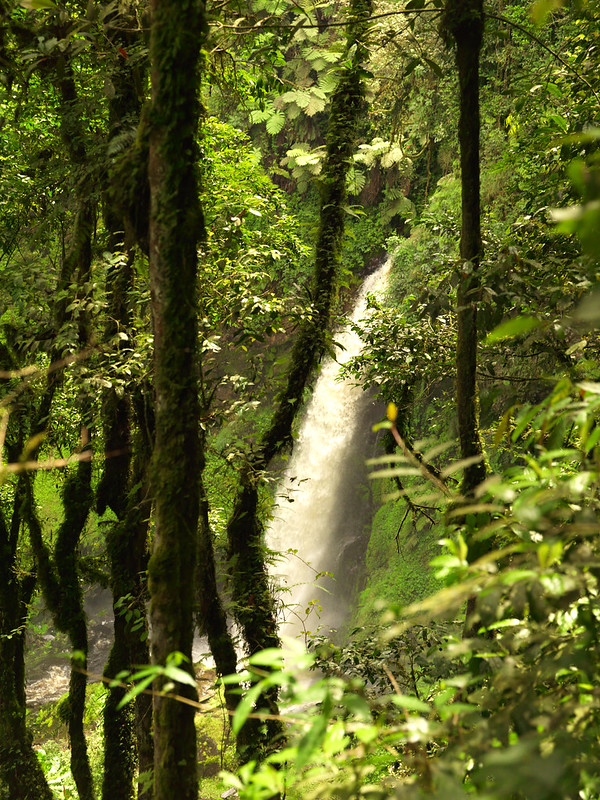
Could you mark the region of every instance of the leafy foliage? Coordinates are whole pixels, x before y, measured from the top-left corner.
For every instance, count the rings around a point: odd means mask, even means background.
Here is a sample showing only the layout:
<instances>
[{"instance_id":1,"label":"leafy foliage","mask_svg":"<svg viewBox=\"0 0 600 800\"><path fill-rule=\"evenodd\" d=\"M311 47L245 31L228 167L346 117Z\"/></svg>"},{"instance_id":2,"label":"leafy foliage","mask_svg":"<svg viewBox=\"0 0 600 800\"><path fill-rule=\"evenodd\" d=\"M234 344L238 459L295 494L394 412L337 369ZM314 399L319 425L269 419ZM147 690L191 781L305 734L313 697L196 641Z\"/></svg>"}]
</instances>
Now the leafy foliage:
<instances>
[{"instance_id":1,"label":"leafy foliage","mask_svg":"<svg viewBox=\"0 0 600 800\"><path fill-rule=\"evenodd\" d=\"M537 452L484 483L471 501L452 495L446 514L455 531L445 554L434 560L448 587L420 603L387 612L379 643L336 649L326 642L316 642L317 666L336 677L325 677L306 689L291 674L280 681L295 692L289 702L318 703L318 713L293 714L291 747L262 766L243 770L234 782L243 798L260 798L291 783L310 787L309 797L353 797L358 789L374 798L435 796L509 798L519 795L534 798L596 796L598 784L598 718L596 706L598 597L596 419L600 401L599 384L575 386L563 381L542 404L520 408L511 440L522 441ZM456 626L432 620L452 620L468 596L476 596L473 614L479 636L462 639ZM471 528L480 539L493 535L501 547L473 561L464 541ZM556 449L553 435L561 439L569 429L571 446ZM381 765L382 749L387 753L386 768L370 782ZM536 425L528 427L532 412L538 417Z\"/></svg>"}]
</instances>

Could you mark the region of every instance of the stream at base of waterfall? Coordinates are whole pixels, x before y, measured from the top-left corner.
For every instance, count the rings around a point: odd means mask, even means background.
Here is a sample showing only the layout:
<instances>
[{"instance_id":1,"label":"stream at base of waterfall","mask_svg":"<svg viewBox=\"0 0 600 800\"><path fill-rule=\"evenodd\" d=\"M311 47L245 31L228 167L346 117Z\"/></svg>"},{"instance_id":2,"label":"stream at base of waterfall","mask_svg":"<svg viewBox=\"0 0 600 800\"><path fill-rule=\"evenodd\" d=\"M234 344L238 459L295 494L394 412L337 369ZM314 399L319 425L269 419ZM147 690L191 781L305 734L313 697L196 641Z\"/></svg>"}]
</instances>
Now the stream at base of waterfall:
<instances>
[{"instance_id":1,"label":"stream at base of waterfall","mask_svg":"<svg viewBox=\"0 0 600 800\"><path fill-rule=\"evenodd\" d=\"M280 632L288 636L304 635L308 633L338 631L347 623L351 603L360 589L373 510L366 461L375 452L376 438L371 426L381 419L381 406L353 380L340 380L340 367L361 351L363 343L350 324L334 336L337 345L336 359L328 358L324 361L303 417L293 452L277 491L273 519L267 531L266 542L270 550L277 553L271 571L274 581L281 591L281 599L284 606ZM390 267L390 259L364 280L350 318L355 323L365 317L369 295L385 290Z\"/></svg>"}]
</instances>

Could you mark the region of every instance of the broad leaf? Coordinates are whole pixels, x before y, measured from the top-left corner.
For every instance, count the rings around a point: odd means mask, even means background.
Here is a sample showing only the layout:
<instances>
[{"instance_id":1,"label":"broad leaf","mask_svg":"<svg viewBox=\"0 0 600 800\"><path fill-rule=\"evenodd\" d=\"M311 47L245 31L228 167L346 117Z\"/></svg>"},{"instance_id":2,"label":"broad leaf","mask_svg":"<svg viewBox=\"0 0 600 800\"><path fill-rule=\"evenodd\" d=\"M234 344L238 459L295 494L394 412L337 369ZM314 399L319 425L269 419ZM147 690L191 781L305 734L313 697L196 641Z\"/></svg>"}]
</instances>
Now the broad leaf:
<instances>
[{"instance_id":1,"label":"broad leaf","mask_svg":"<svg viewBox=\"0 0 600 800\"><path fill-rule=\"evenodd\" d=\"M484 343L487 345L513 338L533 330L543 325L542 321L535 317L521 315L503 322L491 331L487 336Z\"/></svg>"}]
</instances>

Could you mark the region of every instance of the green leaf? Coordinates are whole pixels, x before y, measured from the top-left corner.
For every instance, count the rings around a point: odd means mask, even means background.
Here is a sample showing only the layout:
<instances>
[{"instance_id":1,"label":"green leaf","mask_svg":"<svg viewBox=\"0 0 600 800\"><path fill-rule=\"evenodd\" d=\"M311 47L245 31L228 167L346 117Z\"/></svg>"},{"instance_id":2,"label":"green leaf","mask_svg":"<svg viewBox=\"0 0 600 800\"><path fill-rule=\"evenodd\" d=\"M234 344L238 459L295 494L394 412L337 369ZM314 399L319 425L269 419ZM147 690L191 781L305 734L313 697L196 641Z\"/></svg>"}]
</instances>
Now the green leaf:
<instances>
[{"instance_id":1,"label":"green leaf","mask_svg":"<svg viewBox=\"0 0 600 800\"><path fill-rule=\"evenodd\" d=\"M501 577L501 582L505 585L511 585L527 580L533 580L537 577L537 573L533 570L521 569L515 569L505 572Z\"/></svg>"},{"instance_id":2,"label":"green leaf","mask_svg":"<svg viewBox=\"0 0 600 800\"><path fill-rule=\"evenodd\" d=\"M323 111L325 107L326 103L325 99L319 96L315 93L312 93L309 101L304 110L307 116L312 116L316 113Z\"/></svg>"},{"instance_id":3,"label":"green leaf","mask_svg":"<svg viewBox=\"0 0 600 800\"><path fill-rule=\"evenodd\" d=\"M164 675L173 681L189 685L195 688L196 684L195 678L186 671L174 666L168 665L164 669Z\"/></svg>"},{"instance_id":4,"label":"green leaf","mask_svg":"<svg viewBox=\"0 0 600 800\"><path fill-rule=\"evenodd\" d=\"M512 418L513 412L515 407L514 405L509 407L502 417L497 427L494 438L494 446L497 447L500 443L505 432L507 432Z\"/></svg>"},{"instance_id":5,"label":"green leaf","mask_svg":"<svg viewBox=\"0 0 600 800\"><path fill-rule=\"evenodd\" d=\"M564 5L563 0L536 0L532 6L530 11L533 22L538 26L542 26L546 21L549 15L555 10L562 7Z\"/></svg>"},{"instance_id":6,"label":"green leaf","mask_svg":"<svg viewBox=\"0 0 600 800\"><path fill-rule=\"evenodd\" d=\"M370 707L364 698L359 695L353 693L344 695L342 699L343 705L356 717L364 721L369 722L372 720Z\"/></svg>"},{"instance_id":7,"label":"green leaf","mask_svg":"<svg viewBox=\"0 0 600 800\"><path fill-rule=\"evenodd\" d=\"M565 133L567 132L569 127L568 120L564 117L560 115L556 114L550 114L549 117L550 120L555 123L558 128Z\"/></svg>"},{"instance_id":8,"label":"green leaf","mask_svg":"<svg viewBox=\"0 0 600 800\"><path fill-rule=\"evenodd\" d=\"M546 91L553 96L558 99L562 100L564 96L563 93L557 85L553 83L548 83L546 86Z\"/></svg>"},{"instance_id":9,"label":"green leaf","mask_svg":"<svg viewBox=\"0 0 600 800\"><path fill-rule=\"evenodd\" d=\"M587 454L597 445L600 440L600 426L596 426L592 431L585 441L584 449L586 454Z\"/></svg>"},{"instance_id":10,"label":"green leaf","mask_svg":"<svg viewBox=\"0 0 600 800\"><path fill-rule=\"evenodd\" d=\"M57 7L56 3L51 0L20 0L20 5L25 8L32 10L49 10L56 9Z\"/></svg>"},{"instance_id":11,"label":"green leaf","mask_svg":"<svg viewBox=\"0 0 600 800\"><path fill-rule=\"evenodd\" d=\"M250 714L253 710L256 702L262 692L265 685L265 681L261 681L251 686L242 698L235 711L232 721L232 730L235 735L239 732Z\"/></svg>"},{"instance_id":12,"label":"green leaf","mask_svg":"<svg viewBox=\"0 0 600 800\"><path fill-rule=\"evenodd\" d=\"M295 767L299 770L307 764L314 752L323 740L327 727L327 719L324 713L318 715L315 721L311 727L299 742Z\"/></svg>"},{"instance_id":13,"label":"green leaf","mask_svg":"<svg viewBox=\"0 0 600 800\"><path fill-rule=\"evenodd\" d=\"M420 60L416 58L412 58L408 63L405 69L404 74L406 78L409 75L415 70L416 66L420 64Z\"/></svg>"},{"instance_id":14,"label":"green leaf","mask_svg":"<svg viewBox=\"0 0 600 800\"><path fill-rule=\"evenodd\" d=\"M249 660L250 665L269 667L276 669L282 669L284 665L284 658L283 651L279 648L267 648L251 656Z\"/></svg>"},{"instance_id":15,"label":"green leaf","mask_svg":"<svg viewBox=\"0 0 600 800\"><path fill-rule=\"evenodd\" d=\"M391 700L394 705L407 710L425 714L430 712L430 708L428 704L415 697L407 695L400 695L396 694L391 696Z\"/></svg>"},{"instance_id":16,"label":"green leaf","mask_svg":"<svg viewBox=\"0 0 600 800\"><path fill-rule=\"evenodd\" d=\"M427 57L423 57L426 63L435 74L439 77L443 77L444 73L441 67L435 62Z\"/></svg>"},{"instance_id":17,"label":"green leaf","mask_svg":"<svg viewBox=\"0 0 600 800\"><path fill-rule=\"evenodd\" d=\"M285 116L282 111L276 111L266 122L266 129L269 134L274 135L278 134L282 129L285 123Z\"/></svg>"},{"instance_id":18,"label":"green leaf","mask_svg":"<svg viewBox=\"0 0 600 800\"><path fill-rule=\"evenodd\" d=\"M505 321L491 331L486 338L484 344L487 345L513 338L535 329L543 325L542 321L535 317L527 316L522 315Z\"/></svg>"},{"instance_id":19,"label":"green leaf","mask_svg":"<svg viewBox=\"0 0 600 800\"><path fill-rule=\"evenodd\" d=\"M542 542L537 551L539 563L542 569L547 569L555 563L560 561L563 550L562 542L556 541L552 543Z\"/></svg>"},{"instance_id":20,"label":"green leaf","mask_svg":"<svg viewBox=\"0 0 600 800\"><path fill-rule=\"evenodd\" d=\"M393 468L378 470L369 474L369 479L388 478L392 478L398 476L417 476L421 474L420 470L413 467L396 467Z\"/></svg>"},{"instance_id":21,"label":"green leaf","mask_svg":"<svg viewBox=\"0 0 600 800\"><path fill-rule=\"evenodd\" d=\"M444 479L469 466L479 463L483 460L483 455L476 455L452 463L441 472L441 478Z\"/></svg>"},{"instance_id":22,"label":"green leaf","mask_svg":"<svg viewBox=\"0 0 600 800\"><path fill-rule=\"evenodd\" d=\"M538 412L538 408L536 407L525 406L515 422L515 427L512 433L511 438L513 442L516 442Z\"/></svg>"},{"instance_id":23,"label":"green leaf","mask_svg":"<svg viewBox=\"0 0 600 800\"><path fill-rule=\"evenodd\" d=\"M600 383L593 382L587 381L577 382L577 387L584 392L597 395L600 394Z\"/></svg>"},{"instance_id":24,"label":"green leaf","mask_svg":"<svg viewBox=\"0 0 600 800\"><path fill-rule=\"evenodd\" d=\"M132 700L144 691L154 680L157 675L157 671L155 673L138 682L127 692L119 703L117 708L120 709L127 705Z\"/></svg>"}]
</instances>

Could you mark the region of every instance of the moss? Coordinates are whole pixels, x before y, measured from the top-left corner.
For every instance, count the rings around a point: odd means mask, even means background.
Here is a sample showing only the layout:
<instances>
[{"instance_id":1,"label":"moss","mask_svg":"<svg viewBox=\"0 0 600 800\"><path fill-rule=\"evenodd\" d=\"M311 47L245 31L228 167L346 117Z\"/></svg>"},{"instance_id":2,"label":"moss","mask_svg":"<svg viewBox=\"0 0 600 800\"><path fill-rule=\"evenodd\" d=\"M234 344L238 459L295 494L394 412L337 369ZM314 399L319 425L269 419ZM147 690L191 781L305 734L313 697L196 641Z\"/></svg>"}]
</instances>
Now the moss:
<instances>
[{"instance_id":1,"label":"moss","mask_svg":"<svg viewBox=\"0 0 600 800\"><path fill-rule=\"evenodd\" d=\"M429 564L438 551L439 529L435 528L423 517L414 524L410 518L405 519L406 505L403 501L389 501L380 507L374 518L366 557L367 577L367 587L360 595L358 617L375 618L375 605L379 601L395 604L406 605L418 601L435 592L440 587Z\"/></svg>"},{"instance_id":2,"label":"moss","mask_svg":"<svg viewBox=\"0 0 600 800\"><path fill-rule=\"evenodd\" d=\"M199 114L199 53L206 26L203 5L191 0L153 0L150 51L152 67L152 106L149 113L150 255L150 277L154 330L156 431L151 480L155 503L155 537L148 569L153 660L164 665L168 655L176 650L191 658L195 597L194 586L201 466L198 426L197 356L197 245L204 231L196 177L197 152L195 138ZM183 800L197 800L197 788L194 708L154 696L154 800L165 800L176 795ZM193 700L196 692L186 685L179 685L178 692Z\"/></svg>"},{"instance_id":3,"label":"moss","mask_svg":"<svg viewBox=\"0 0 600 800\"><path fill-rule=\"evenodd\" d=\"M14 642L10 639L4 639L0 644L0 787L4 783L12 800L51 800L52 795L31 744L31 735L25 726L25 706L18 700L13 671L14 659Z\"/></svg>"}]
</instances>

